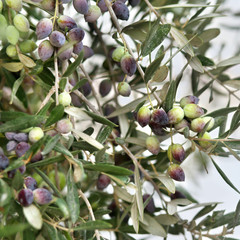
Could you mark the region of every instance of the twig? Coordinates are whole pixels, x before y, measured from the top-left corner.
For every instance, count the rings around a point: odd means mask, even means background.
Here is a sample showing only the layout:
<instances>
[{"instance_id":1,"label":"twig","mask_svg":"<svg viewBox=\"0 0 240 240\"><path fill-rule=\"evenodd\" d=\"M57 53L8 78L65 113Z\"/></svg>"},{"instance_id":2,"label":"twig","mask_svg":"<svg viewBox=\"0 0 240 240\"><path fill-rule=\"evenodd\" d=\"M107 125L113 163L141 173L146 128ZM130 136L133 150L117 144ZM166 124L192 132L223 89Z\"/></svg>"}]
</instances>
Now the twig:
<instances>
[{"instance_id":1,"label":"twig","mask_svg":"<svg viewBox=\"0 0 240 240\"><path fill-rule=\"evenodd\" d=\"M52 87L43 101L38 111L36 112L39 113L42 108L48 103L51 97L55 92L55 86L52 86Z\"/></svg>"},{"instance_id":2,"label":"twig","mask_svg":"<svg viewBox=\"0 0 240 240\"><path fill-rule=\"evenodd\" d=\"M92 219L94 221L96 220L94 214L90 203L84 193L80 190L78 190L79 195L81 196L85 203L88 209ZM95 233L97 240L101 240L100 234L98 230L96 228Z\"/></svg>"},{"instance_id":3,"label":"twig","mask_svg":"<svg viewBox=\"0 0 240 240\"><path fill-rule=\"evenodd\" d=\"M92 89L92 92L95 99L97 103L99 110L100 113L102 113L102 110L101 105L97 96L97 92L96 92L94 87L93 85L93 81L88 74L85 69L83 65L84 64L80 64L80 66L79 66L82 71L86 77Z\"/></svg>"}]
</instances>

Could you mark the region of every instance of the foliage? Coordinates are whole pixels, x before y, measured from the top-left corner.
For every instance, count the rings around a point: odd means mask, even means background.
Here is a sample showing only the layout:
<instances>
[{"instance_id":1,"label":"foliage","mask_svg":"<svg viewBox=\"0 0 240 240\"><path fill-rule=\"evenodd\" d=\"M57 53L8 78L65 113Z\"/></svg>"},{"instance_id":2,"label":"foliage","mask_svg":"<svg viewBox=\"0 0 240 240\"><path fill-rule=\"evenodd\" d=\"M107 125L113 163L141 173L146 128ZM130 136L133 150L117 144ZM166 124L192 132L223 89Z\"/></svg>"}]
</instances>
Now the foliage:
<instances>
[{"instance_id":1,"label":"foliage","mask_svg":"<svg viewBox=\"0 0 240 240\"><path fill-rule=\"evenodd\" d=\"M238 55L220 61L208 58L208 50L212 48L211 40L219 36L220 29L210 27L213 20L225 14L221 7L225 0L217 0L214 5L205 0L197 1L119 0L111 2L104 0L89 1L81 0L0 0L0 208L0 239L104 239L102 230L112 232L117 239L134 239L133 234L150 234L164 238L173 235L191 235L193 239L232 239L225 236L233 233L236 226L240 225L239 213L240 203L236 206L236 212L214 211L219 202L199 203L187 189L176 187L176 181L187 181L181 163L198 151L208 158L207 163L213 165L226 183L235 191L240 192L218 164L218 155L227 158L231 156L239 160L240 140L233 137L240 125L240 106L234 105L234 100L239 101L239 78L232 79L227 70L240 63ZM217 96L228 95L228 103L209 113L201 104L202 94L210 92L209 105ZM184 207L184 211L198 209L197 213L189 219L182 219L178 206ZM184 81L188 81L188 96L182 95ZM155 192L145 192L143 187L151 183ZM180 65L175 58L180 56L182 60ZM159 207L153 202L160 198ZM217 229L219 234L211 233Z\"/></svg>"}]
</instances>

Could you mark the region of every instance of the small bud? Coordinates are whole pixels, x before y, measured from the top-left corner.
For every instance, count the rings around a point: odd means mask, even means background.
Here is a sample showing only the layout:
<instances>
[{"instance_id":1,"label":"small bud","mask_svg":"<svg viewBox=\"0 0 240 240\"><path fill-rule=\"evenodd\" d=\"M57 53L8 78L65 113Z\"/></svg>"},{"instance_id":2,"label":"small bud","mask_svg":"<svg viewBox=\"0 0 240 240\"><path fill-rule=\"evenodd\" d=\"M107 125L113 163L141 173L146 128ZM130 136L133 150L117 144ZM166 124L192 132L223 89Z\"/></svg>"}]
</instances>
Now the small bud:
<instances>
[{"instance_id":1,"label":"small bud","mask_svg":"<svg viewBox=\"0 0 240 240\"><path fill-rule=\"evenodd\" d=\"M137 114L137 120L139 124L143 127L145 127L150 121L151 116L151 112L146 106L142 106L139 110Z\"/></svg>"},{"instance_id":2,"label":"small bud","mask_svg":"<svg viewBox=\"0 0 240 240\"><path fill-rule=\"evenodd\" d=\"M118 85L118 91L121 96L125 96L126 97L130 96L131 92L131 88L129 84L126 82L120 82Z\"/></svg>"},{"instance_id":3,"label":"small bud","mask_svg":"<svg viewBox=\"0 0 240 240\"><path fill-rule=\"evenodd\" d=\"M30 142L34 143L41 139L44 135L43 130L39 127L34 127L29 133L29 138Z\"/></svg>"},{"instance_id":4,"label":"small bud","mask_svg":"<svg viewBox=\"0 0 240 240\"><path fill-rule=\"evenodd\" d=\"M185 105L193 103L194 104L198 104L199 100L196 96L188 95L190 96L187 96L183 97L180 101L180 105L183 109Z\"/></svg>"},{"instance_id":5,"label":"small bud","mask_svg":"<svg viewBox=\"0 0 240 240\"><path fill-rule=\"evenodd\" d=\"M184 117L184 112L182 108L178 107L176 107L172 108L171 110L169 110L167 114L169 119L169 124L175 124L180 122Z\"/></svg>"},{"instance_id":6,"label":"small bud","mask_svg":"<svg viewBox=\"0 0 240 240\"><path fill-rule=\"evenodd\" d=\"M171 160L175 160L179 162L182 162L185 158L185 151L183 147L181 146L183 145L177 144L173 144L169 146L167 153L169 159Z\"/></svg>"},{"instance_id":7,"label":"small bud","mask_svg":"<svg viewBox=\"0 0 240 240\"><path fill-rule=\"evenodd\" d=\"M59 94L59 104L62 104L65 108L65 106L69 106L71 102L71 98L70 94L66 92L61 92L63 93Z\"/></svg>"},{"instance_id":8,"label":"small bud","mask_svg":"<svg viewBox=\"0 0 240 240\"><path fill-rule=\"evenodd\" d=\"M203 109L196 104L187 104L186 106L185 104L184 111L184 115L188 118L192 119L197 118L203 115L204 113Z\"/></svg>"},{"instance_id":9,"label":"small bud","mask_svg":"<svg viewBox=\"0 0 240 240\"><path fill-rule=\"evenodd\" d=\"M185 175L183 169L177 164L171 164L168 168L167 173L168 171L169 176L173 179L177 181L185 181Z\"/></svg>"},{"instance_id":10,"label":"small bud","mask_svg":"<svg viewBox=\"0 0 240 240\"><path fill-rule=\"evenodd\" d=\"M156 138L158 137L152 136L148 137L146 140L146 144L147 148L152 154L157 155L160 151L160 145L159 147L160 143L159 140Z\"/></svg>"}]
</instances>

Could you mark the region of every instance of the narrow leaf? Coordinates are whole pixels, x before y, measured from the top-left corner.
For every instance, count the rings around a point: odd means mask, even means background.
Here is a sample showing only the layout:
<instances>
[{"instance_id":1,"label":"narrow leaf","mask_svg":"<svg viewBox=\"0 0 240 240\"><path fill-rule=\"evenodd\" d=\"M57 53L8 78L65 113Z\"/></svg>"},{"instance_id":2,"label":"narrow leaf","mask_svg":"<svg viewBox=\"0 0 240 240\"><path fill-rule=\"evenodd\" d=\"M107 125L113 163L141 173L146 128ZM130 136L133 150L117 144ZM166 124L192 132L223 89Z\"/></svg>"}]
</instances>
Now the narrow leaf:
<instances>
[{"instance_id":1,"label":"narrow leaf","mask_svg":"<svg viewBox=\"0 0 240 240\"><path fill-rule=\"evenodd\" d=\"M104 221L100 220L96 220L94 221L89 221L85 223L81 223L78 227L73 228L74 231L84 230L88 230L103 229L108 229L112 228L112 225Z\"/></svg>"},{"instance_id":2,"label":"narrow leaf","mask_svg":"<svg viewBox=\"0 0 240 240\"><path fill-rule=\"evenodd\" d=\"M169 24L163 24L165 25L159 24L159 21L156 21L156 22L152 27L149 32L145 41L143 42L142 47L142 55L145 56L146 56L152 52L155 48L161 44L168 34L171 28L171 25Z\"/></svg>"},{"instance_id":3,"label":"narrow leaf","mask_svg":"<svg viewBox=\"0 0 240 240\"><path fill-rule=\"evenodd\" d=\"M237 192L240 194L239 190L235 187L229 179L221 169L211 157L211 159L215 167L225 182L232 188Z\"/></svg>"},{"instance_id":4,"label":"narrow leaf","mask_svg":"<svg viewBox=\"0 0 240 240\"><path fill-rule=\"evenodd\" d=\"M67 69L63 75L63 77L67 77L71 75L76 69L80 64L82 60L84 55L83 51L81 51L79 55L74 62L69 65Z\"/></svg>"},{"instance_id":5,"label":"narrow leaf","mask_svg":"<svg viewBox=\"0 0 240 240\"><path fill-rule=\"evenodd\" d=\"M25 76L23 75L21 76L15 81L12 89L11 96L10 104L14 103L13 102L13 100L19 88L22 83L23 80Z\"/></svg>"},{"instance_id":6,"label":"narrow leaf","mask_svg":"<svg viewBox=\"0 0 240 240\"><path fill-rule=\"evenodd\" d=\"M70 168L68 172L67 179L67 196L66 198L70 212L71 217L73 225L77 221L80 213L80 206L78 194L77 188L74 181L71 168Z\"/></svg>"},{"instance_id":7,"label":"narrow leaf","mask_svg":"<svg viewBox=\"0 0 240 240\"><path fill-rule=\"evenodd\" d=\"M43 222L41 213L39 209L33 204L31 204L31 205L27 207L23 207L23 212L25 217L30 225L36 229L40 230L42 227Z\"/></svg>"},{"instance_id":8,"label":"narrow leaf","mask_svg":"<svg viewBox=\"0 0 240 240\"><path fill-rule=\"evenodd\" d=\"M58 105L51 111L50 115L47 120L45 124L46 127L51 125L55 123L59 120L62 119L62 118L64 114L64 109L63 105L60 104Z\"/></svg>"}]
</instances>

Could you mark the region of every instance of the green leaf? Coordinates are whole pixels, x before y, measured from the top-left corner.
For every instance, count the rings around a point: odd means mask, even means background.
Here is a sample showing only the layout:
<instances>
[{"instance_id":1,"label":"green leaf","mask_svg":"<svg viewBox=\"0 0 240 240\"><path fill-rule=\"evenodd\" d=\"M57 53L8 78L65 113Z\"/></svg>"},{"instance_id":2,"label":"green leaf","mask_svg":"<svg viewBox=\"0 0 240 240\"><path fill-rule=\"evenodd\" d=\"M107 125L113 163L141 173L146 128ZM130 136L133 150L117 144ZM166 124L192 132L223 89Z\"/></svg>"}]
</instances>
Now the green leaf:
<instances>
[{"instance_id":1,"label":"green leaf","mask_svg":"<svg viewBox=\"0 0 240 240\"><path fill-rule=\"evenodd\" d=\"M239 190L235 187L229 179L221 169L211 157L211 159L215 167L219 173L222 177L225 182L232 188L237 192L240 194Z\"/></svg>"},{"instance_id":2,"label":"green leaf","mask_svg":"<svg viewBox=\"0 0 240 240\"><path fill-rule=\"evenodd\" d=\"M15 119L19 117L27 116L29 115L23 112L9 111L2 111L4 112L0 112L0 120L1 122L5 122Z\"/></svg>"},{"instance_id":3,"label":"green leaf","mask_svg":"<svg viewBox=\"0 0 240 240\"><path fill-rule=\"evenodd\" d=\"M216 64L211 59L206 57L202 55L197 55L197 57L200 61L203 67L204 66L213 66Z\"/></svg>"},{"instance_id":4,"label":"green leaf","mask_svg":"<svg viewBox=\"0 0 240 240\"><path fill-rule=\"evenodd\" d=\"M194 217L193 220L197 220L196 219L201 217L207 214L213 210L217 205L218 204L212 204L214 205L209 205L200 210Z\"/></svg>"},{"instance_id":5,"label":"green leaf","mask_svg":"<svg viewBox=\"0 0 240 240\"><path fill-rule=\"evenodd\" d=\"M156 222L156 219L152 217L147 214L144 214L144 223L141 223L142 228L148 232L153 235L164 237L167 237L167 234L165 230L162 226L157 220Z\"/></svg>"},{"instance_id":6,"label":"green leaf","mask_svg":"<svg viewBox=\"0 0 240 240\"><path fill-rule=\"evenodd\" d=\"M155 22L152 22L144 20L140 20L140 21L135 22L123 28L122 31L123 32L131 37L132 39L141 41L142 43L145 40L149 29L150 24L152 24Z\"/></svg>"},{"instance_id":7,"label":"green leaf","mask_svg":"<svg viewBox=\"0 0 240 240\"><path fill-rule=\"evenodd\" d=\"M172 108L175 101L176 89L176 82L173 80L170 85L165 99L163 105L163 107L167 113L171 108Z\"/></svg>"},{"instance_id":8,"label":"green leaf","mask_svg":"<svg viewBox=\"0 0 240 240\"><path fill-rule=\"evenodd\" d=\"M8 237L15 234L23 232L24 230L30 227L29 224L23 223L16 223L12 224L8 224L4 226L0 226L0 235L1 239L3 237Z\"/></svg>"},{"instance_id":9,"label":"green leaf","mask_svg":"<svg viewBox=\"0 0 240 240\"><path fill-rule=\"evenodd\" d=\"M64 71L63 77L67 77L71 75L76 69L80 64L82 61L84 54L82 50L79 55L74 62L70 64L65 72Z\"/></svg>"},{"instance_id":10,"label":"green leaf","mask_svg":"<svg viewBox=\"0 0 240 240\"><path fill-rule=\"evenodd\" d=\"M215 111L208 114L206 115L208 116L215 117L213 118L226 115L232 112L237 110L239 108L235 107L230 107L226 108L223 108Z\"/></svg>"},{"instance_id":11,"label":"green leaf","mask_svg":"<svg viewBox=\"0 0 240 240\"><path fill-rule=\"evenodd\" d=\"M28 164L27 167L29 169L33 168L38 167L49 165L57 162L60 162L65 160L65 157L62 155L57 156L48 158L47 158L37 162ZM72 155L75 155L81 152L83 150L76 150L71 152Z\"/></svg>"},{"instance_id":12,"label":"green leaf","mask_svg":"<svg viewBox=\"0 0 240 240\"><path fill-rule=\"evenodd\" d=\"M200 34L198 36L202 39L204 43L206 43L217 37L220 33L220 30L217 28L211 28L213 29L208 29L204 31Z\"/></svg>"},{"instance_id":13,"label":"green leaf","mask_svg":"<svg viewBox=\"0 0 240 240\"><path fill-rule=\"evenodd\" d=\"M46 103L48 104L45 104L43 108L37 113L37 115L46 116L47 112L51 106L53 102L53 100L51 99Z\"/></svg>"},{"instance_id":14,"label":"green leaf","mask_svg":"<svg viewBox=\"0 0 240 240\"><path fill-rule=\"evenodd\" d=\"M169 24L159 24L159 20L158 22L157 20L150 30L145 41L143 42L141 50L142 50L142 55L145 56L146 56L152 52L155 48L161 44L168 34L171 28L171 25Z\"/></svg>"},{"instance_id":15,"label":"green leaf","mask_svg":"<svg viewBox=\"0 0 240 240\"><path fill-rule=\"evenodd\" d=\"M78 218L80 214L80 206L78 193L77 188L74 181L72 173L72 169L70 168L67 175L67 196L66 198L68 206L70 211L70 215L72 220L72 223L75 224L78 219Z\"/></svg>"},{"instance_id":16,"label":"green leaf","mask_svg":"<svg viewBox=\"0 0 240 240\"><path fill-rule=\"evenodd\" d=\"M0 179L0 207L3 207L9 203L12 197L12 191L10 187L8 185L4 180ZM1 230L0 232L0 237L1 235Z\"/></svg>"},{"instance_id":17,"label":"green leaf","mask_svg":"<svg viewBox=\"0 0 240 240\"><path fill-rule=\"evenodd\" d=\"M62 92L66 89L65 88L67 82L67 78L61 78L60 82L59 83L59 87Z\"/></svg>"},{"instance_id":18,"label":"green leaf","mask_svg":"<svg viewBox=\"0 0 240 240\"><path fill-rule=\"evenodd\" d=\"M194 52L192 47L187 38L183 33L176 28L175 27L171 27L171 34L179 46L180 48L184 48L182 49L191 56L193 57L194 56Z\"/></svg>"},{"instance_id":19,"label":"green leaf","mask_svg":"<svg viewBox=\"0 0 240 240\"><path fill-rule=\"evenodd\" d=\"M68 156L72 158L73 158L73 156L69 150L64 146L60 143L59 142L57 143L56 144L53 149L58 152Z\"/></svg>"},{"instance_id":20,"label":"green leaf","mask_svg":"<svg viewBox=\"0 0 240 240\"><path fill-rule=\"evenodd\" d=\"M38 75L44 83L49 84L47 85L53 86L55 81L55 78L52 72L46 67L44 67L43 71L38 74Z\"/></svg>"},{"instance_id":21,"label":"green leaf","mask_svg":"<svg viewBox=\"0 0 240 240\"><path fill-rule=\"evenodd\" d=\"M25 92L24 89L20 86L16 94L17 98L21 101L26 108L28 107L27 97ZM8 84L9 84L11 88L13 87L14 83L16 80L15 76L11 72L7 71L4 69L2 69L2 71L6 79Z\"/></svg>"},{"instance_id":22,"label":"green leaf","mask_svg":"<svg viewBox=\"0 0 240 240\"><path fill-rule=\"evenodd\" d=\"M202 73L204 73L204 69L201 62L200 62L199 58L195 56L196 57L192 57L189 61L189 65L196 71Z\"/></svg>"},{"instance_id":23,"label":"green leaf","mask_svg":"<svg viewBox=\"0 0 240 240\"><path fill-rule=\"evenodd\" d=\"M81 140L77 142L74 142L72 146L75 147L81 151L82 150L86 150L90 152L91 153L96 152L94 151L98 151L98 148L97 148L93 146L87 142L82 140Z\"/></svg>"},{"instance_id":24,"label":"green leaf","mask_svg":"<svg viewBox=\"0 0 240 240\"><path fill-rule=\"evenodd\" d=\"M16 190L18 191L19 190L22 188L24 182L23 175L19 172L21 171L16 171L16 173L12 181L12 187Z\"/></svg>"},{"instance_id":25,"label":"green leaf","mask_svg":"<svg viewBox=\"0 0 240 240\"><path fill-rule=\"evenodd\" d=\"M134 229L137 234L139 230L139 218L138 209L137 205L136 196L134 196L133 205L132 203L131 212L131 217L133 224Z\"/></svg>"},{"instance_id":26,"label":"green leaf","mask_svg":"<svg viewBox=\"0 0 240 240\"><path fill-rule=\"evenodd\" d=\"M87 78L83 78L77 82L75 86L71 89L72 93L75 89L76 90L80 88L86 83L88 82Z\"/></svg>"},{"instance_id":27,"label":"green leaf","mask_svg":"<svg viewBox=\"0 0 240 240\"><path fill-rule=\"evenodd\" d=\"M41 116L28 115L26 116L18 117L18 118L11 120L1 125L0 126L0 132L16 131L21 130L28 129L26 128L37 126L41 123L43 122L44 118L45 117Z\"/></svg>"},{"instance_id":28,"label":"green leaf","mask_svg":"<svg viewBox=\"0 0 240 240\"><path fill-rule=\"evenodd\" d=\"M240 116L240 104L238 108L239 109L237 109L232 118L231 125L230 124L229 134L230 134L235 130L237 130L235 129L239 126Z\"/></svg>"},{"instance_id":29,"label":"green leaf","mask_svg":"<svg viewBox=\"0 0 240 240\"><path fill-rule=\"evenodd\" d=\"M107 221L98 220L94 220L96 221L89 221L85 223L81 223L78 227L73 228L74 231L85 230L105 229L109 229L113 227L112 226L111 224L106 222Z\"/></svg>"},{"instance_id":30,"label":"green leaf","mask_svg":"<svg viewBox=\"0 0 240 240\"><path fill-rule=\"evenodd\" d=\"M58 105L51 111L50 115L47 120L45 124L46 127L51 125L55 123L61 119L62 119L62 118L64 114L64 109L63 105L60 104Z\"/></svg>"},{"instance_id":31,"label":"green leaf","mask_svg":"<svg viewBox=\"0 0 240 240\"><path fill-rule=\"evenodd\" d=\"M112 127L108 126L105 126L107 127L102 128L99 132L96 138L97 141L103 144L107 139L111 133L112 131Z\"/></svg>"},{"instance_id":32,"label":"green leaf","mask_svg":"<svg viewBox=\"0 0 240 240\"><path fill-rule=\"evenodd\" d=\"M117 166L104 163L97 163L95 164L85 164L83 165L85 170L90 170L104 172L109 174L118 175L128 176L133 174L134 173L130 170L129 169Z\"/></svg>"},{"instance_id":33,"label":"green leaf","mask_svg":"<svg viewBox=\"0 0 240 240\"><path fill-rule=\"evenodd\" d=\"M161 82L165 80L167 78L168 74L168 67L165 65L161 66L160 66L157 71L156 71L152 80L154 82Z\"/></svg>"},{"instance_id":34,"label":"green leaf","mask_svg":"<svg viewBox=\"0 0 240 240\"><path fill-rule=\"evenodd\" d=\"M112 122L104 117L98 115L89 111L85 111L87 110L83 111L95 121L109 126L112 127L117 127L117 125Z\"/></svg>"},{"instance_id":35,"label":"green leaf","mask_svg":"<svg viewBox=\"0 0 240 240\"><path fill-rule=\"evenodd\" d=\"M147 83L152 77L154 73L158 70L159 66L160 65L162 60L164 56L165 55L161 55L161 56L153 61L147 68L145 72L145 74L144 78Z\"/></svg>"},{"instance_id":36,"label":"green leaf","mask_svg":"<svg viewBox=\"0 0 240 240\"><path fill-rule=\"evenodd\" d=\"M46 142L45 147L42 152L43 155L45 155L51 152L51 151L55 146L59 140L60 139L60 135L59 134L55 135L54 137L52 137Z\"/></svg>"},{"instance_id":37,"label":"green leaf","mask_svg":"<svg viewBox=\"0 0 240 240\"><path fill-rule=\"evenodd\" d=\"M33 204L30 205L26 207L23 207L23 213L29 224L36 229L40 230L42 227L43 221L41 213L39 209Z\"/></svg>"},{"instance_id":38,"label":"green leaf","mask_svg":"<svg viewBox=\"0 0 240 240\"><path fill-rule=\"evenodd\" d=\"M22 83L25 76L24 74L18 78L14 83L11 94L11 97L10 104L14 103L13 102L13 100L18 90Z\"/></svg>"},{"instance_id":39,"label":"green leaf","mask_svg":"<svg viewBox=\"0 0 240 240\"><path fill-rule=\"evenodd\" d=\"M222 61L217 64L217 67L223 67L235 65L240 64L240 56L234 56L236 57L232 57Z\"/></svg>"}]
</instances>

